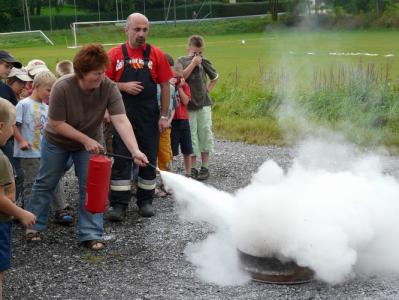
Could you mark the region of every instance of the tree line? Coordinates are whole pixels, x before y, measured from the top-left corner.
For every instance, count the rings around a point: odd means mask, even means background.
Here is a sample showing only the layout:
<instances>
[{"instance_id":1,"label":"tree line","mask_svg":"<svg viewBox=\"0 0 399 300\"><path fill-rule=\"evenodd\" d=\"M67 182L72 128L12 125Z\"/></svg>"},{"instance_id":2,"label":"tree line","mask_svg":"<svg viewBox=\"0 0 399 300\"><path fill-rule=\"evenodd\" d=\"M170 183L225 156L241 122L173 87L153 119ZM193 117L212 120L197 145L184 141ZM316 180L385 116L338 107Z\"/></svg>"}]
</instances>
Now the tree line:
<instances>
[{"instance_id":1,"label":"tree line","mask_svg":"<svg viewBox=\"0 0 399 300\"><path fill-rule=\"evenodd\" d=\"M94 13L99 12L116 12L117 10L127 12L148 10L154 8L161 9L165 7L172 7L174 2L178 6L198 4L199 5L209 5L211 0L0 0L0 31L6 29L12 22L14 18L18 18L30 16L41 16L43 8L51 6L55 14L61 15L63 6L76 7L76 11L80 14L90 12ZM399 25L399 0L250 0L235 0L239 3L257 2L264 3L264 13L271 13L273 21L279 21L279 12L285 12L294 17L305 14L343 16L352 15L364 15L371 16L375 18L385 17L393 26ZM229 0L220 0L211 2L215 3L229 3Z\"/></svg>"},{"instance_id":2,"label":"tree line","mask_svg":"<svg viewBox=\"0 0 399 300\"><path fill-rule=\"evenodd\" d=\"M323 13L340 11L340 12L354 15L362 13L365 14L373 14L377 17L381 17L385 10L395 10L399 9L399 0L292 0L289 5L291 13L298 14L306 12L312 12L317 15ZM283 0L269 0L270 12L274 21L277 21L278 17L278 11L279 3Z\"/></svg>"}]
</instances>

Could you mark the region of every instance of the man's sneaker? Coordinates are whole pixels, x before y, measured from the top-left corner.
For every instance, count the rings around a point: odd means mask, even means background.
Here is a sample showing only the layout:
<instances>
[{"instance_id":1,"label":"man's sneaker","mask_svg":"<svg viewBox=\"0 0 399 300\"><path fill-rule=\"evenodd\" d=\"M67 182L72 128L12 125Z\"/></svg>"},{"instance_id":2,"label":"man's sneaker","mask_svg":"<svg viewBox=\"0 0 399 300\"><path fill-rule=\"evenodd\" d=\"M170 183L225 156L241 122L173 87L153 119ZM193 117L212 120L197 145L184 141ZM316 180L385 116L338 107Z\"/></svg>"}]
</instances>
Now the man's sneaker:
<instances>
[{"instance_id":1,"label":"man's sneaker","mask_svg":"<svg viewBox=\"0 0 399 300\"><path fill-rule=\"evenodd\" d=\"M68 225L72 223L73 222L73 218L71 214L69 212L69 207L67 207L67 208L55 211L54 219L55 223L63 225Z\"/></svg>"},{"instance_id":2,"label":"man's sneaker","mask_svg":"<svg viewBox=\"0 0 399 300\"><path fill-rule=\"evenodd\" d=\"M201 168L197 177L197 180L201 180L199 181L205 180L209 178L209 172L208 168L202 167Z\"/></svg>"},{"instance_id":3,"label":"man's sneaker","mask_svg":"<svg viewBox=\"0 0 399 300\"><path fill-rule=\"evenodd\" d=\"M155 215L152 204L148 203L139 206L139 214L143 217L151 217Z\"/></svg>"},{"instance_id":4,"label":"man's sneaker","mask_svg":"<svg viewBox=\"0 0 399 300\"><path fill-rule=\"evenodd\" d=\"M123 221L126 215L126 207L121 205L116 205L109 208L108 217L108 218L110 221L119 222Z\"/></svg>"},{"instance_id":5,"label":"man's sneaker","mask_svg":"<svg viewBox=\"0 0 399 300\"><path fill-rule=\"evenodd\" d=\"M198 175L198 170L194 168L191 168L191 178L196 179L197 179Z\"/></svg>"}]
</instances>

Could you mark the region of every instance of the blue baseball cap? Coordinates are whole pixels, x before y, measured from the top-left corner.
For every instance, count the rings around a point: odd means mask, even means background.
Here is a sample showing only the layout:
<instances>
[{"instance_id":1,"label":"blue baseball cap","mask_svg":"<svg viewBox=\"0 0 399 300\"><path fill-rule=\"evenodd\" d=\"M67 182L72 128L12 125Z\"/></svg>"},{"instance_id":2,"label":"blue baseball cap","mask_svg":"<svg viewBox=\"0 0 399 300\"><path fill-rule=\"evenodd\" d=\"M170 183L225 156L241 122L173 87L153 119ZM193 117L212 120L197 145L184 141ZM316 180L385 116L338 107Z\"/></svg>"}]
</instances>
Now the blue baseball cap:
<instances>
[{"instance_id":1,"label":"blue baseball cap","mask_svg":"<svg viewBox=\"0 0 399 300\"><path fill-rule=\"evenodd\" d=\"M21 68L22 66L23 65L7 52L3 50L0 50L0 60L2 60L13 65L16 68Z\"/></svg>"}]
</instances>

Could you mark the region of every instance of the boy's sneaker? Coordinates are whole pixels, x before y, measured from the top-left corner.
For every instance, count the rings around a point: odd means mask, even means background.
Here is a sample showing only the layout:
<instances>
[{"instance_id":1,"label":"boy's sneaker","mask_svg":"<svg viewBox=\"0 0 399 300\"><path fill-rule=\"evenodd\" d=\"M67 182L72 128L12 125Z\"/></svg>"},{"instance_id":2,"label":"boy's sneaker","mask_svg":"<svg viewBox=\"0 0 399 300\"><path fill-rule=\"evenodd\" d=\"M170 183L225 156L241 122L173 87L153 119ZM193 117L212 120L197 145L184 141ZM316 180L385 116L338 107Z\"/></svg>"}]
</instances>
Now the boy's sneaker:
<instances>
[{"instance_id":1,"label":"boy's sneaker","mask_svg":"<svg viewBox=\"0 0 399 300\"><path fill-rule=\"evenodd\" d=\"M208 179L210 174L209 175L209 171L208 168L202 167L201 168L198 174L197 179L198 180L200 181Z\"/></svg>"},{"instance_id":2,"label":"boy's sneaker","mask_svg":"<svg viewBox=\"0 0 399 300\"><path fill-rule=\"evenodd\" d=\"M198 170L194 168L191 168L191 178L196 179L198 178Z\"/></svg>"},{"instance_id":3,"label":"boy's sneaker","mask_svg":"<svg viewBox=\"0 0 399 300\"><path fill-rule=\"evenodd\" d=\"M66 209L62 209L55 212L54 220L56 224L57 223L63 225L68 225L72 223L73 222L73 218L71 214L69 212L69 207L64 208Z\"/></svg>"}]
</instances>

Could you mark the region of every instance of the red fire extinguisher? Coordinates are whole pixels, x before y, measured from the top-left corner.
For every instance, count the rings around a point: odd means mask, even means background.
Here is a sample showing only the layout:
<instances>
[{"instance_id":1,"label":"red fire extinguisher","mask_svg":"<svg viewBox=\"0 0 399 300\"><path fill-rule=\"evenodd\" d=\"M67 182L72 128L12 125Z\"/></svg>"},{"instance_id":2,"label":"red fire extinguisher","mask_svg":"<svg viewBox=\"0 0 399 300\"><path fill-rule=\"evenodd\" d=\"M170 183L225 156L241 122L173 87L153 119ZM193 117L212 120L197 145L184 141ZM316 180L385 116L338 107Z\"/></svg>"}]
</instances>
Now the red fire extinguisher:
<instances>
[{"instance_id":1,"label":"red fire extinguisher","mask_svg":"<svg viewBox=\"0 0 399 300\"><path fill-rule=\"evenodd\" d=\"M111 169L111 159L103 155L96 155L91 157L89 161L87 181L86 192L86 200L85 207L88 212L93 213L104 213L106 210L109 189Z\"/></svg>"}]
</instances>

